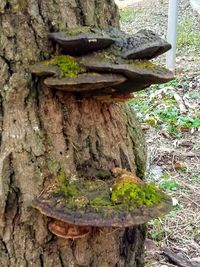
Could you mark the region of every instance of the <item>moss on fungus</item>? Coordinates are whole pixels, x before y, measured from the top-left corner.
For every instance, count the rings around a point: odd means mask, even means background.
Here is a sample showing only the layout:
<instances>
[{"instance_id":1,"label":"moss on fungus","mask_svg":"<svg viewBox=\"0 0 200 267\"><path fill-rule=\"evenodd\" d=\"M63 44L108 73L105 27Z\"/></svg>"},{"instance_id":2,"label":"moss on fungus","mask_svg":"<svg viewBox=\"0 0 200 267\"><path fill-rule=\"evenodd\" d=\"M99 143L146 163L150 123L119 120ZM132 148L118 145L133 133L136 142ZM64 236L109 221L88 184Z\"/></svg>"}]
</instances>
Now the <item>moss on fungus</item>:
<instances>
[{"instance_id":1,"label":"moss on fungus","mask_svg":"<svg viewBox=\"0 0 200 267\"><path fill-rule=\"evenodd\" d=\"M62 176L58 176L56 189L54 195L63 199L67 207L75 210L78 209L91 209L98 210L103 208L115 210L124 210L128 211L138 207L146 206L150 206L161 202L165 200L166 196L163 192L158 189L156 185L152 183L143 185L139 184L129 181L121 181L116 184L114 179L106 183L103 181L98 179L94 180L87 180L83 179L76 181L70 182L70 179L65 178Z\"/></svg>"},{"instance_id":2,"label":"moss on fungus","mask_svg":"<svg viewBox=\"0 0 200 267\"><path fill-rule=\"evenodd\" d=\"M129 60L131 66L141 69L152 70L150 71L166 72L167 70L167 69L161 66L159 66L150 61L146 60Z\"/></svg>"},{"instance_id":3,"label":"moss on fungus","mask_svg":"<svg viewBox=\"0 0 200 267\"><path fill-rule=\"evenodd\" d=\"M62 173L55 178L52 185L47 187L33 202L33 207L37 209L44 215L69 224L82 225L86 225L98 227L128 227L133 225L137 225L145 223L151 219L162 216L171 210L172 204L171 198L158 189L154 184L136 183L128 179L123 180L123 177L116 177L111 169L112 176L111 179L106 180L101 180L96 177L90 178L79 177L76 181L74 177L66 176Z\"/></svg>"},{"instance_id":4,"label":"moss on fungus","mask_svg":"<svg viewBox=\"0 0 200 267\"><path fill-rule=\"evenodd\" d=\"M116 184L113 188L111 197L111 201L116 204L124 203L129 204L136 207L139 206L149 206L158 203L161 199L161 194L156 185L152 183L143 185L134 183L129 181L121 181L120 183Z\"/></svg>"},{"instance_id":5,"label":"moss on fungus","mask_svg":"<svg viewBox=\"0 0 200 267\"><path fill-rule=\"evenodd\" d=\"M64 76L69 77L75 77L82 73L85 73L86 71L86 69L74 58L70 56L66 55L59 55L49 60L44 62L45 65L51 65L58 66L62 71Z\"/></svg>"}]
</instances>

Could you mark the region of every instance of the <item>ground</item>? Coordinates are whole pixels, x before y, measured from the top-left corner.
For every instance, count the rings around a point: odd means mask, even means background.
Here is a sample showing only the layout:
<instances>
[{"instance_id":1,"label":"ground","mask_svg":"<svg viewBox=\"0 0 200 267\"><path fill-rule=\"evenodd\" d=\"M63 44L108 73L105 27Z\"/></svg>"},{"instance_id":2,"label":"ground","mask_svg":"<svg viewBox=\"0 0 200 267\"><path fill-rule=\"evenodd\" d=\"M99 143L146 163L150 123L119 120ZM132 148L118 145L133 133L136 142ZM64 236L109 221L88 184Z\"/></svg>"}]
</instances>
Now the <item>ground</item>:
<instances>
[{"instance_id":1,"label":"ground","mask_svg":"<svg viewBox=\"0 0 200 267\"><path fill-rule=\"evenodd\" d=\"M148 239L146 243L147 252L146 259L146 267L157 267L178 266L170 263L168 259L163 256L162 252L165 245L175 252L191 261L195 267L200 266L200 185L199 181L200 175L200 67L200 16L193 11L188 0L179 0L178 33L176 67L176 79L168 84L158 86L154 86L142 92L135 94L134 99L130 103L131 107L135 110L144 130L149 149L149 165L147 173L147 179L156 182L173 198L174 206L173 211L164 218L160 218L150 222L148 226ZM130 0L116 1L124 7L120 10L121 18L121 28L127 32L133 33L142 28L147 28L153 30L163 37L166 37L167 23L168 1L164 0L132 1ZM165 64L165 56L161 56L157 61L161 64Z\"/></svg>"}]
</instances>

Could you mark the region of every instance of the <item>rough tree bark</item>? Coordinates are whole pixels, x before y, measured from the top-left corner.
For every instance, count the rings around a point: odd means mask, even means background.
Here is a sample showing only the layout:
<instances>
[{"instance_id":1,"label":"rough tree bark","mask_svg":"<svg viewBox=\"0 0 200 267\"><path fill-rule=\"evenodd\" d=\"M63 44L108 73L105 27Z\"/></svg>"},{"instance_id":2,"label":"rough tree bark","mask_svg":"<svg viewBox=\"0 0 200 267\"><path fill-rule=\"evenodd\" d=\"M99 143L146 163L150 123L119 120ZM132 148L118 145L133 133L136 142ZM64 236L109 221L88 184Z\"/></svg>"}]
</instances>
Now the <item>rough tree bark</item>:
<instances>
[{"instance_id":1,"label":"rough tree bark","mask_svg":"<svg viewBox=\"0 0 200 267\"><path fill-rule=\"evenodd\" d=\"M146 157L145 145L141 131L134 115L125 104L102 103L92 99L84 99L77 101L74 96L45 88L35 79L30 75L28 68L30 64L50 57L53 52L51 44L47 38L47 32L60 30L77 25L94 25L101 28L111 25L118 26L118 12L113 0L0 0L0 128L1 134L0 142L1 146L0 163L0 266L16 267L21 266L48 267L63 266L67 267L84 266L101 267L116 266L139 267L143 266L142 254L145 231L143 226L136 227L120 231L110 232L105 229L101 231L95 229L91 235L84 239L74 241L58 239L47 231L47 219L31 207L32 200L41 191L46 180L62 171L69 175L79 176L93 168L103 168L108 169L119 166L136 172L139 177L143 178L144 174Z\"/></svg>"}]
</instances>

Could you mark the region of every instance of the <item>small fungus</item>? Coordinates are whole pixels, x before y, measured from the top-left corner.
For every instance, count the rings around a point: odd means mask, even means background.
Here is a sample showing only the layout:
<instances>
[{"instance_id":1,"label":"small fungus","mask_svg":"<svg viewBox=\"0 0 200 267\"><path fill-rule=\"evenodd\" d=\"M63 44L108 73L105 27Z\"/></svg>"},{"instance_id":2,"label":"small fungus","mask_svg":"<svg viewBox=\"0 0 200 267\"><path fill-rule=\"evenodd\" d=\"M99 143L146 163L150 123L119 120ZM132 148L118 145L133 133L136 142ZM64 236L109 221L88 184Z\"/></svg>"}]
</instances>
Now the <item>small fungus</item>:
<instances>
[{"instance_id":1,"label":"small fungus","mask_svg":"<svg viewBox=\"0 0 200 267\"><path fill-rule=\"evenodd\" d=\"M88 235L91 231L91 227L87 226L80 226L69 224L65 222L57 220L52 220L52 221L48 223L48 228L50 232L59 237L66 239L73 239L82 238Z\"/></svg>"},{"instance_id":2,"label":"small fungus","mask_svg":"<svg viewBox=\"0 0 200 267\"><path fill-rule=\"evenodd\" d=\"M141 179L131 172L128 171L124 169L118 168L114 168L112 171L112 172L116 177L115 184L116 184L120 182L129 182L141 185L142 185L146 184Z\"/></svg>"}]
</instances>

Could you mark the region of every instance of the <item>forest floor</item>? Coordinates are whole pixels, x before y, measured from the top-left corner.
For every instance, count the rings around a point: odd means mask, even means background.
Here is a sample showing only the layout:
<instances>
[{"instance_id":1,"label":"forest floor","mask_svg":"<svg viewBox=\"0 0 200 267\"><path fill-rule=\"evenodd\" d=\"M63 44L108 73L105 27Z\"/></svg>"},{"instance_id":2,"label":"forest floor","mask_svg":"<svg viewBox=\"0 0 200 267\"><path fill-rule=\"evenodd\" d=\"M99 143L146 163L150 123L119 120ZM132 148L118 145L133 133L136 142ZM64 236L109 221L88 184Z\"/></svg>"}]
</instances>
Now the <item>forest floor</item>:
<instances>
[{"instance_id":1,"label":"forest floor","mask_svg":"<svg viewBox=\"0 0 200 267\"><path fill-rule=\"evenodd\" d=\"M146 267L157 267L180 266L176 261L180 257L183 265L186 258L187 264L182 266L194 267L200 267L200 16L194 13L190 5L189 0L179 0L179 6L178 31L176 67L176 79L171 82L157 86L153 86L146 90L135 94L134 99L130 101L130 105L135 111L141 123L146 136L149 152L149 164L147 176L147 180L155 182L173 198L173 211L164 218L159 218L148 223L148 238L146 242ZM124 7L120 10L121 18L121 26L123 30L129 33L133 33L143 28L147 28L156 32L161 36L166 37L167 23L168 1L164 0L147 0ZM174 252L176 259L174 263L162 254L165 246ZM165 56L161 56L157 61L161 64L165 64Z\"/></svg>"}]
</instances>

